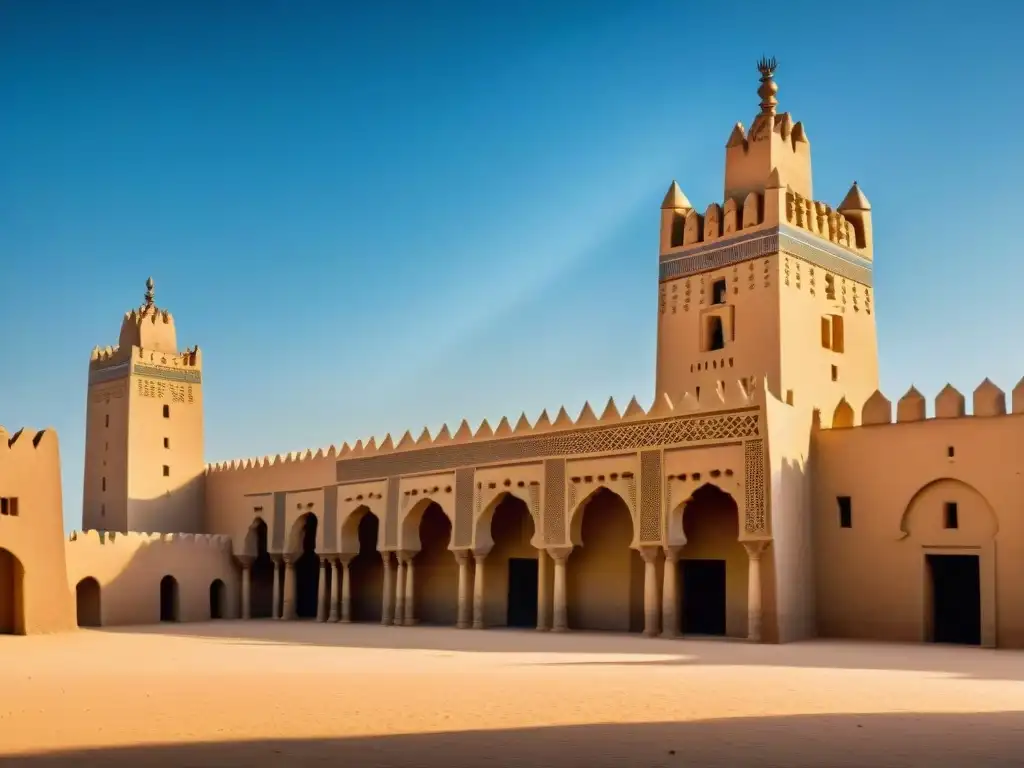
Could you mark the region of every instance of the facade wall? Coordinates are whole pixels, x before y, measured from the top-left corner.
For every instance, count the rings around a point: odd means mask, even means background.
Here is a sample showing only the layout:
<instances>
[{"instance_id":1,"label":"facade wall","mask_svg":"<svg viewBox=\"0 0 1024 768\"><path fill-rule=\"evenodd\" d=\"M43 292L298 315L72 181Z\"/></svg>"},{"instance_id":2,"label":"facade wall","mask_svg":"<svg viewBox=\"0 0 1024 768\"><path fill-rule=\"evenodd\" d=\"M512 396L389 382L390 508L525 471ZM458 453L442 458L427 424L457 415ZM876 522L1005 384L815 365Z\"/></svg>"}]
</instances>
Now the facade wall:
<instances>
[{"instance_id":1,"label":"facade wall","mask_svg":"<svg viewBox=\"0 0 1024 768\"><path fill-rule=\"evenodd\" d=\"M11 436L0 427L0 634L33 634L68 630L75 626L74 611L70 593L67 588L67 574L63 548L63 526L59 444L56 433L51 430L36 432L25 429Z\"/></svg>"},{"instance_id":2,"label":"facade wall","mask_svg":"<svg viewBox=\"0 0 1024 768\"><path fill-rule=\"evenodd\" d=\"M129 388L127 379L104 380L90 384L87 396L82 527L102 530L129 531L128 506L128 472ZM112 365L127 364L123 361L114 361Z\"/></svg>"},{"instance_id":3,"label":"facade wall","mask_svg":"<svg viewBox=\"0 0 1024 768\"><path fill-rule=\"evenodd\" d=\"M819 632L826 636L909 641L929 640L927 554L958 552L981 556L983 641L1005 647L1024 647L1024 516L1020 515L1024 481L1011 465L1024 449L1024 414L1006 416L945 418L814 432L814 538L818 588L817 611ZM852 527L839 527L838 496L851 498ZM959 528L944 528L944 504L957 503Z\"/></svg>"},{"instance_id":4,"label":"facade wall","mask_svg":"<svg viewBox=\"0 0 1024 768\"><path fill-rule=\"evenodd\" d=\"M169 575L177 584L177 621L203 621L211 619L211 585L219 579L224 585L223 619L239 617L240 586L229 537L185 534L105 533L85 531L73 533L63 546L68 565L66 582L79 601L79 608L85 610L92 597L79 596L79 586L84 580L93 579L98 587L100 625L105 626L157 623L161 620L161 581Z\"/></svg>"}]
</instances>

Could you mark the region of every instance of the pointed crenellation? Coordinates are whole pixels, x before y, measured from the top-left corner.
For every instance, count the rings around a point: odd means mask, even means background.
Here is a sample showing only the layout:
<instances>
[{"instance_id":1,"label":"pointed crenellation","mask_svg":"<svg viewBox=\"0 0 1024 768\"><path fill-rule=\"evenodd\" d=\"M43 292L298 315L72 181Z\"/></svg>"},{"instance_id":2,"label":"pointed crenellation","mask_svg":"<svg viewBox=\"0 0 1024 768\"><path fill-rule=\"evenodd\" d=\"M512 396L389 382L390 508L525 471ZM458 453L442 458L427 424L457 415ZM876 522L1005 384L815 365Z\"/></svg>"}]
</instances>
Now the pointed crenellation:
<instances>
[{"instance_id":1,"label":"pointed crenellation","mask_svg":"<svg viewBox=\"0 0 1024 768\"><path fill-rule=\"evenodd\" d=\"M554 421L552 423L552 429L564 429L574 427L574 422L565 409L563 405L559 410Z\"/></svg>"},{"instance_id":2,"label":"pointed crenellation","mask_svg":"<svg viewBox=\"0 0 1024 768\"><path fill-rule=\"evenodd\" d=\"M404 450L413 447L415 441L410 431L406 430L402 437L396 446L396 450Z\"/></svg>"},{"instance_id":3,"label":"pointed crenellation","mask_svg":"<svg viewBox=\"0 0 1024 768\"><path fill-rule=\"evenodd\" d=\"M593 426L599 422L588 401L586 401L579 414L573 426L580 427Z\"/></svg>"},{"instance_id":4,"label":"pointed crenellation","mask_svg":"<svg viewBox=\"0 0 1024 768\"><path fill-rule=\"evenodd\" d=\"M434 438L434 445L440 445L450 443L452 439L448 426L445 423Z\"/></svg>"},{"instance_id":5,"label":"pointed crenellation","mask_svg":"<svg viewBox=\"0 0 1024 768\"><path fill-rule=\"evenodd\" d=\"M551 429L553 425L546 409L543 409L534 424L533 428L534 432L542 432Z\"/></svg>"},{"instance_id":6,"label":"pointed crenellation","mask_svg":"<svg viewBox=\"0 0 1024 768\"><path fill-rule=\"evenodd\" d=\"M519 435L531 433L532 428L528 418L524 412L522 412L514 427L513 434Z\"/></svg>"},{"instance_id":7,"label":"pointed crenellation","mask_svg":"<svg viewBox=\"0 0 1024 768\"><path fill-rule=\"evenodd\" d=\"M1021 378L1011 392L1011 409L1013 414L1019 414L1024 413L1024 378Z\"/></svg>"},{"instance_id":8,"label":"pointed crenellation","mask_svg":"<svg viewBox=\"0 0 1024 768\"><path fill-rule=\"evenodd\" d=\"M921 421L926 419L926 402L924 397L913 385L897 403L897 423Z\"/></svg>"},{"instance_id":9,"label":"pointed crenellation","mask_svg":"<svg viewBox=\"0 0 1024 768\"><path fill-rule=\"evenodd\" d=\"M494 438L503 438L512 435L513 431L507 417L503 416L494 432Z\"/></svg>"},{"instance_id":10,"label":"pointed crenellation","mask_svg":"<svg viewBox=\"0 0 1024 768\"><path fill-rule=\"evenodd\" d=\"M632 420L644 418L647 414L637 400L637 399L634 395L630 400L625 410L622 415L622 420Z\"/></svg>"},{"instance_id":11,"label":"pointed crenellation","mask_svg":"<svg viewBox=\"0 0 1024 768\"><path fill-rule=\"evenodd\" d=\"M844 396L839 402L834 410L831 424L832 428L852 428L854 425L854 410Z\"/></svg>"},{"instance_id":12,"label":"pointed crenellation","mask_svg":"<svg viewBox=\"0 0 1024 768\"><path fill-rule=\"evenodd\" d=\"M727 236L731 236L766 223L764 199L760 192L753 190L738 199L728 198L721 204L712 202L702 214L692 207L676 209L662 209L661 252L665 253L673 249L699 245Z\"/></svg>"},{"instance_id":13,"label":"pointed crenellation","mask_svg":"<svg viewBox=\"0 0 1024 768\"><path fill-rule=\"evenodd\" d=\"M880 391L876 390L867 400L862 408L861 424L865 426L870 425L890 424L892 421L892 404Z\"/></svg>"},{"instance_id":14,"label":"pointed crenellation","mask_svg":"<svg viewBox=\"0 0 1024 768\"><path fill-rule=\"evenodd\" d=\"M472 430L467 420L463 419L458 429L453 437L453 443L460 443L472 440L473 436Z\"/></svg>"},{"instance_id":15,"label":"pointed crenellation","mask_svg":"<svg viewBox=\"0 0 1024 768\"><path fill-rule=\"evenodd\" d=\"M600 417L600 423L606 423L621 421L621 415L614 400L614 397L610 397Z\"/></svg>"},{"instance_id":16,"label":"pointed crenellation","mask_svg":"<svg viewBox=\"0 0 1024 768\"><path fill-rule=\"evenodd\" d=\"M432 438L428 428L425 426L415 444L418 447L424 447L430 445L432 442Z\"/></svg>"},{"instance_id":17,"label":"pointed crenellation","mask_svg":"<svg viewBox=\"0 0 1024 768\"><path fill-rule=\"evenodd\" d=\"M966 415L965 399L963 395L950 384L948 382L935 398L935 418L960 418Z\"/></svg>"},{"instance_id":18,"label":"pointed crenellation","mask_svg":"<svg viewBox=\"0 0 1024 768\"><path fill-rule=\"evenodd\" d=\"M982 417L1000 416L1006 414L1006 394L988 378L986 377L980 385L974 390L972 398L972 412L975 417Z\"/></svg>"},{"instance_id":19,"label":"pointed crenellation","mask_svg":"<svg viewBox=\"0 0 1024 768\"><path fill-rule=\"evenodd\" d=\"M474 439L485 439L493 437L494 435L493 431L487 419L485 417L480 424L474 435Z\"/></svg>"}]
</instances>

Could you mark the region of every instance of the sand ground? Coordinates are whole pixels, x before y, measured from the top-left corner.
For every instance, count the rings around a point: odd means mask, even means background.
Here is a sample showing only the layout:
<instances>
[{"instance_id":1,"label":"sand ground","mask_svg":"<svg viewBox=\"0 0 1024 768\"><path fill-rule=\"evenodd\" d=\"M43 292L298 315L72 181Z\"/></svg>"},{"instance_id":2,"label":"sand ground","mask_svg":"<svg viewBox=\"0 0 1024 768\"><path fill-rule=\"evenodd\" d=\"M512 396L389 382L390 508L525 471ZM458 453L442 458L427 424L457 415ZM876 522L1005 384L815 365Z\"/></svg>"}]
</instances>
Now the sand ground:
<instances>
[{"instance_id":1,"label":"sand ground","mask_svg":"<svg viewBox=\"0 0 1024 768\"><path fill-rule=\"evenodd\" d=\"M229 622L89 631L30 638L0 637L0 763L12 766L334 766L745 766L1024 766L1024 652L820 641L780 646L757 646L731 641L646 639L641 637L579 633L561 635L511 630L469 630L268 622Z\"/></svg>"}]
</instances>

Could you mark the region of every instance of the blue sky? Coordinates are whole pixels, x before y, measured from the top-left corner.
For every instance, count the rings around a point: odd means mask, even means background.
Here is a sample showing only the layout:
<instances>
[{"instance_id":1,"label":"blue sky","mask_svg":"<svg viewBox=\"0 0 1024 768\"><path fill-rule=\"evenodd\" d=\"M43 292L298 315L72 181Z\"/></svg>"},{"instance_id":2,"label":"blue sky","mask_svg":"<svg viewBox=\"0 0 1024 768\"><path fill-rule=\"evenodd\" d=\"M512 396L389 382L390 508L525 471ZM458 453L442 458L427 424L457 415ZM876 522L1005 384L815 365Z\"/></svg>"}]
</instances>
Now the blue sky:
<instances>
[{"instance_id":1,"label":"blue sky","mask_svg":"<svg viewBox=\"0 0 1024 768\"><path fill-rule=\"evenodd\" d=\"M804 122L813 148L816 198L839 202L855 178L874 204L876 288L883 389L893 399L914 383L931 398L947 380L967 393L987 375L1008 391L1020 377L1020 192L1022 100L1014 66L1024 5L977 2L947 14L937 4L862 3L860 13L817 1L713 6L681 2L465 2L209 1L7 0L0 11L0 286L1 424L56 427L62 440L66 527L79 525L88 356L92 346L116 343L122 312L140 303L147 275L156 278L158 303L175 313L180 347L198 343L204 351L207 459L216 460L295 450L449 423L567 407L653 398L659 203L673 177L699 209L721 198L725 142L736 120L748 124L758 109L756 60L763 52L779 58L780 107Z\"/></svg>"}]
</instances>

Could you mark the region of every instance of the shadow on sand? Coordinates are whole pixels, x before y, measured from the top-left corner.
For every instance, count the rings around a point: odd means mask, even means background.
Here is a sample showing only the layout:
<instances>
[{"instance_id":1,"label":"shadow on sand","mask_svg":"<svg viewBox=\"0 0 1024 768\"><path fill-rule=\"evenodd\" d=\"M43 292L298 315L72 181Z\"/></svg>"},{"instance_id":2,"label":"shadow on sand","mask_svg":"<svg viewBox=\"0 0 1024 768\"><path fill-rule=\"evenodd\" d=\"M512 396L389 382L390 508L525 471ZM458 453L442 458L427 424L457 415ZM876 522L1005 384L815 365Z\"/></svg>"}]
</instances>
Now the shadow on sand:
<instances>
[{"instance_id":1,"label":"shadow on sand","mask_svg":"<svg viewBox=\"0 0 1024 768\"><path fill-rule=\"evenodd\" d=\"M387 627L376 624L333 624L308 621L288 622L260 620L256 621L228 621L107 628L98 631L121 634L142 634L217 639L240 644L276 644L347 648L417 650L461 653L545 654L536 660L517 658L508 663L527 665L645 665L662 666L685 665L744 665L822 669L913 671L980 679L1024 681L1024 651L996 650L959 646L885 643L818 639L781 645L749 644L741 640L706 638L661 639L629 634L594 632L569 632L564 634L500 628L479 631L427 626ZM572 654L576 659L559 660L556 654ZM593 660L577 658L587 653L596 656Z\"/></svg>"},{"instance_id":2,"label":"shadow on sand","mask_svg":"<svg viewBox=\"0 0 1024 768\"><path fill-rule=\"evenodd\" d=\"M788 768L905 767L1019 766L1024 745L1024 712L956 715L921 714L798 716L677 723L613 724L314 740L277 740L131 747L74 751L4 758L7 768L53 768L101 766L108 768L227 768L247 766L329 766L445 768L522 767L527 766L597 768L610 767L783 766Z\"/></svg>"}]
</instances>

